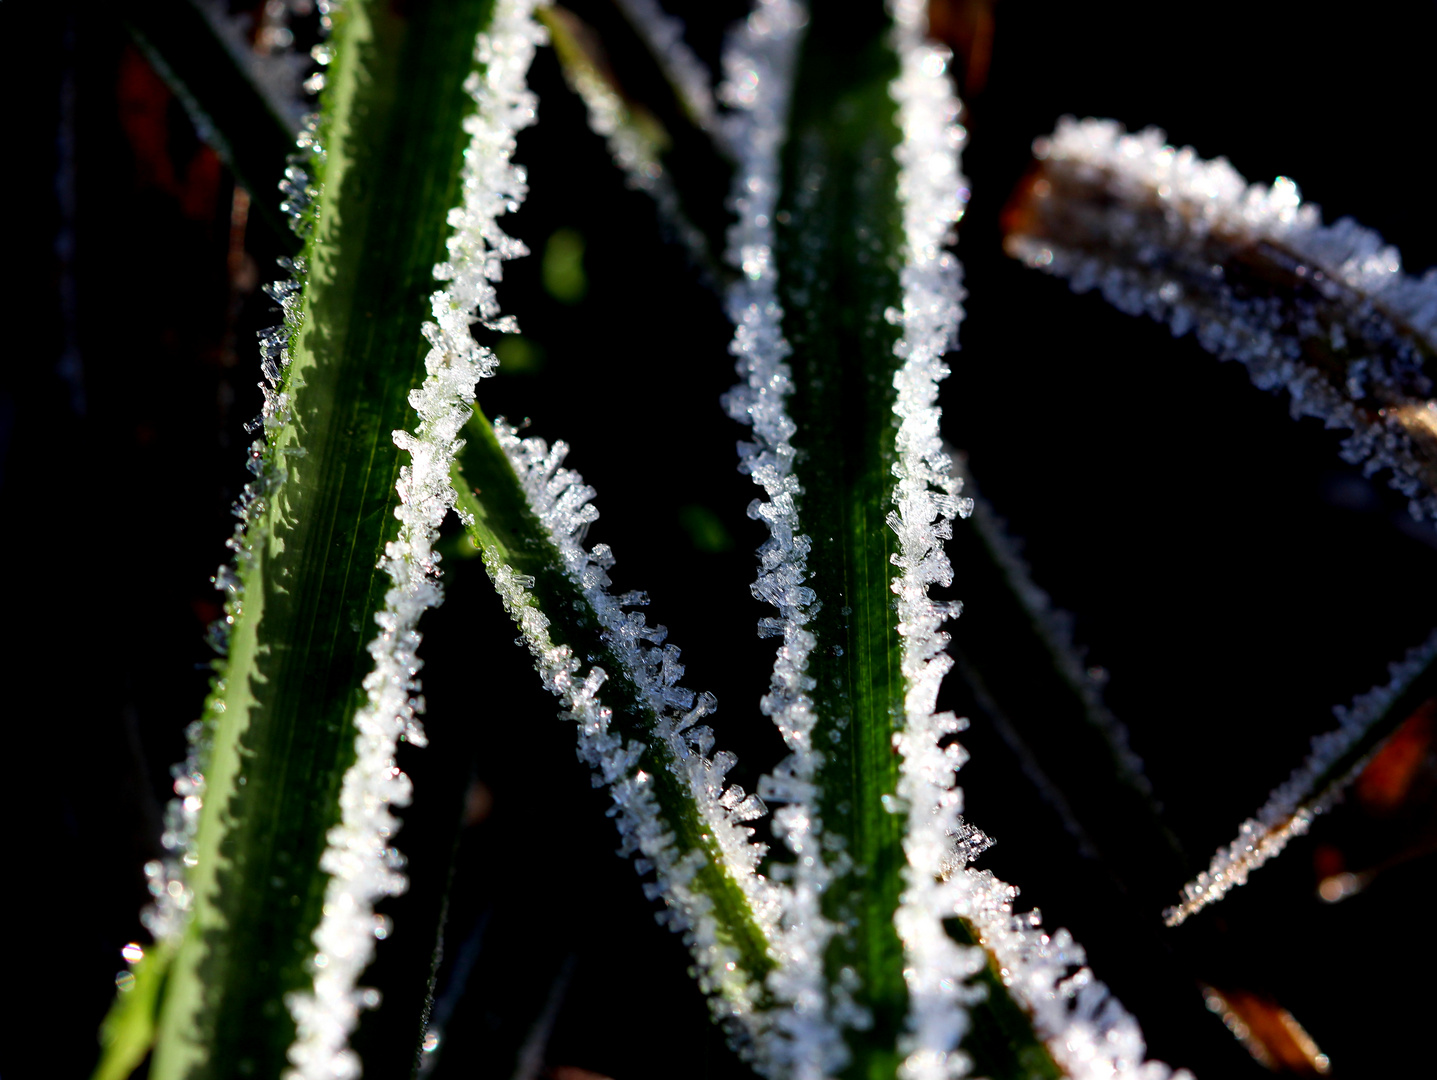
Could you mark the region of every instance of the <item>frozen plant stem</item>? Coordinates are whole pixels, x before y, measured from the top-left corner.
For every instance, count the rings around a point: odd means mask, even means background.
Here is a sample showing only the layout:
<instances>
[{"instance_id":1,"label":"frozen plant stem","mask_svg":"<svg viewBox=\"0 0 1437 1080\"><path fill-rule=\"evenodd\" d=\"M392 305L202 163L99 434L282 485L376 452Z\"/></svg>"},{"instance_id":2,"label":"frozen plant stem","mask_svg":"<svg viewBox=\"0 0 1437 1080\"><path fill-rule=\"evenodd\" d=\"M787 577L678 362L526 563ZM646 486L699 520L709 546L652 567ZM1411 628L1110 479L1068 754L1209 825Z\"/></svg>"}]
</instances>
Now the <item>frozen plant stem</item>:
<instances>
[{"instance_id":1,"label":"frozen plant stem","mask_svg":"<svg viewBox=\"0 0 1437 1080\"><path fill-rule=\"evenodd\" d=\"M1290 840L1307 832L1317 816L1330 810L1371 760L1386 739L1419 705L1437 695L1437 631L1389 667L1390 681L1357 697L1350 705L1333 709L1340 727L1313 738L1311 752L1252 818L1244 821L1234 842L1214 855L1208 868L1183 887L1181 902L1163 912L1167 926L1177 926L1236 887L1246 884L1251 873L1282 852Z\"/></svg>"},{"instance_id":2,"label":"frozen plant stem","mask_svg":"<svg viewBox=\"0 0 1437 1080\"><path fill-rule=\"evenodd\" d=\"M492 11L486 0L421 6L407 15L361 0L336 17L334 53L312 165L323 195L304 254L308 272L278 389L288 413L255 448L257 467L269 484L250 506L237 587L240 609L207 712L206 788L190 880L195 902L161 993L153 1077L280 1076L295 1029L277 996L313 986L311 935L320 921L327 876L319 867L327 833L340 819L341 778L356 759L354 718L374 662L368 649L392 579L376 565L397 536L398 483L405 460L391 433L416 427L406 395L422 381L426 344L421 334L434 265L444 257L445 215L457 203L465 117L474 107L462 84L473 67L473 41ZM398 855L389 851L383 888L399 887ZM397 625L395 644L409 650L415 642ZM404 794L398 776L388 798Z\"/></svg>"},{"instance_id":3,"label":"frozen plant stem","mask_svg":"<svg viewBox=\"0 0 1437 1080\"><path fill-rule=\"evenodd\" d=\"M1205 162L1190 148L1174 149L1157 128L1127 135L1115 121L1068 118L1050 136L1034 143L1037 166L1015 198L1005 221L1007 251L1028 265L1067 278L1078 293L1097 288L1120 310L1164 320L1178 337L1191 330L1209 353L1243 362L1257 387L1288 390L1293 417L1316 416L1327 426L1351 431L1341 447L1344 458L1370 474L1388 468L1392 485L1409 498L1413 516L1437 517L1437 270L1415 279L1402 274L1400 254L1348 217L1323 227L1317 206L1303 202L1293 181L1279 176L1270 188L1249 184L1222 158Z\"/></svg>"}]
</instances>

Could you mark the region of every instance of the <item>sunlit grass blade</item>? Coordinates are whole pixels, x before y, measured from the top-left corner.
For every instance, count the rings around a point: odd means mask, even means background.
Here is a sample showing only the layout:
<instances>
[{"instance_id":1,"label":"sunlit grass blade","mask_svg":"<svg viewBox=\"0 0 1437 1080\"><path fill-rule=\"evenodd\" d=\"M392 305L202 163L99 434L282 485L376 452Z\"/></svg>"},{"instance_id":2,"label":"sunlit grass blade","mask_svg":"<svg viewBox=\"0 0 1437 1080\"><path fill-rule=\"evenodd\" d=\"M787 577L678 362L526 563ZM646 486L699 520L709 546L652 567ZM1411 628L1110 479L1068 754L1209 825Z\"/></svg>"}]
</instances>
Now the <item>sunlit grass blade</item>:
<instances>
[{"instance_id":1,"label":"sunlit grass blade","mask_svg":"<svg viewBox=\"0 0 1437 1080\"><path fill-rule=\"evenodd\" d=\"M648 602L643 593L608 593L613 554L604 544L585 550L581 535L597 514L590 500L594 494L576 473L561 467L567 446L520 439L512 428L474 415L467 427L468 439L454 474L458 510L548 689L554 693L578 728L580 756L594 771L595 784L608 785L625 854L633 854L648 897L664 901L666 922L689 941L701 987L710 994L715 1017L728 1023L750 1054L763 1062L771 999L764 981L775 966L770 947L776 912L769 884L755 871L763 852L744 823L764 813L763 803L724 780L734 756L714 749L714 731L698 722L717 706L711 694L696 695L678 684L683 668L662 627L650 627L637 609Z\"/></svg>"},{"instance_id":2,"label":"sunlit grass blade","mask_svg":"<svg viewBox=\"0 0 1437 1080\"><path fill-rule=\"evenodd\" d=\"M1355 698L1350 706L1334 708L1340 727L1313 738L1311 753L1255 814L1241 825L1237 839L1214 855L1208 868L1183 887L1181 902L1163 912L1166 924L1176 926L1247 881L1251 873L1282 852L1292 838L1306 834L1317 816L1331 809L1391 735L1417 708L1437 696L1437 631L1422 644L1411 649L1402 660L1389 665L1390 681Z\"/></svg>"},{"instance_id":3,"label":"sunlit grass blade","mask_svg":"<svg viewBox=\"0 0 1437 1080\"><path fill-rule=\"evenodd\" d=\"M1007 251L1032 266L1068 279L1076 292L1097 289L1120 310L1164 320L1177 336L1192 331L1201 345L1221 358L1242 360L1256 386L1289 391L1293 416L1313 416L1352 433L1343 442L1342 456L1370 474L1388 468L1392 485L1409 497L1414 516L1437 516L1437 272L1416 280L1403 274L1398 251L1347 217L1324 227L1317 207L1303 202L1293 181L1280 176L1270 188L1249 184L1223 158L1203 162L1191 148L1175 149L1156 128L1129 136L1114 121L1064 119L1054 134L1035 143L1036 169L1016 194L1005 221Z\"/></svg>"},{"instance_id":4,"label":"sunlit grass blade","mask_svg":"<svg viewBox=\"0 0 1437 1080\"><path fill-rule=\"evenodd\" d=\"M303 210L311 226L300 271L305 289L278 289L289 319L267 358L266 435L251 450L257 480L242 507L248 528L237 537L238 574L222 570L233 625L199 736L195 775L181 774L199 819L182 878L163 873L160 892L179 901L171 927L176 954L162 988L151 1076L281 1075L295 1032L284 995L309 988L331 958L312 943L333 864L320 868L328 832L341 819L341 786L356 757L354 718L364 704L373 648L411 650L418 638L397 623L398 639L375 646L375 620L394 584L378 563L397 537L403 455L392 434L416 422L406 395L420 382L427 345L422 334L433 265L445 256L446 216L458 200L465 117L475 108L464 82L474 68L474 40L493 8L479 0L397 14L382 4L351 3L338 18L323 119L311 149L309 186L324 195ZM365 737L365 753L384 752L374 738L419 737L405 683L399 715L375 718L390 734ZM404 886L393 847L380 851L379 892ZM366 995L340 986L336 1004L341 1028ZM376 811L403 798L407 781L394 769ZM326 1067L350 1069L354 1064L340 1052ZM432 579L432 565L415 572Z\"/></svg>"}]
</instances>

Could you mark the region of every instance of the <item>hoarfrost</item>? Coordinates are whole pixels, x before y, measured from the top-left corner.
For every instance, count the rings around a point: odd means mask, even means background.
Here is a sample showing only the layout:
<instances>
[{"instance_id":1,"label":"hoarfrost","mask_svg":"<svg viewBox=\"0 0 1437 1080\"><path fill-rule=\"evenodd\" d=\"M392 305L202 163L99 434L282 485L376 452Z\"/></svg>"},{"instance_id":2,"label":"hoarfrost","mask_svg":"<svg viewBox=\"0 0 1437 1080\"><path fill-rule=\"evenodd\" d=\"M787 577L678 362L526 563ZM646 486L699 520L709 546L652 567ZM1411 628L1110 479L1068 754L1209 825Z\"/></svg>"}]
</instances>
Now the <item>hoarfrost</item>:
<instances>
[{"instance_id":1,"label":"hoarfrost","mask_svg":"<svg viewBox=\"0 0 1437 1080\"><path fill-rule=\"evenodd\" d=\"M421 419L415 433L395 431L394 443L411 456L398 481L400 532L379 563L393 582L375 619L381 631L367 648L376 666L363 681L368 700L355 716L357 760L344 776L340 798L341 820L330 832L319 866L330 875L320 924L314 933L313 989L286 998L298 1032L289 1052L291 1080L346 1080L360 1073L360 1061L347 1044L361 1009L372 1005L374 994L356 986L376 943L374 902L406 889L402 857L390 842L399 825L390 808L408 803L412 784L394 763L398 739L424 746L417 678L420 615L440 602L439 555L432 549L440 523L457 499L449 475L479 379L494 372L495 357L475 343L469 329L475 308L485 325L508 329L513 320L500 319L493 283L501 276L501 261L524 252L497 227L496 218L516 207L526 193L523 171L512 163L516 132L534 121L537 101L524 83L535 49L545 34L532 17L535 0L498 0L488 29L478 36L475 53L479 68L464 84L478 107L463 123L470 140L462 174L463 204L450 213L449 261L435 267L435 277L450 284L430 298L436 322L423 326L429 345L425 382L408 397Z\"/></svg>"},{"instance_id":2,"label":"hoarfrost","mask_svg":"<svg viewBox=\"0 0 1437 1080\"><path fill-rule=\"evenodd\" d=\"M967 1007L982 996L965 983L986 964L985 948L1005 973L1005 985L1030 1016L1053 1058L1073 1080L1158 1080L1189 1075L1144 1059L1146 1048L1137 1024L1086 967L1082 950L1065 930L1044 934L1037 911L1015 917L1011 905L1018 891L968 864L992 842L961 818L962 794L953 777L966 756L959 746L942 742L966 725L951 713L935 712L940 682L952 665L941 624L960 609L928 598L931 584L951 585L954 573L943 549L955 516L968 516L973 502L959 497L961 485L939 435L938 382L949 372L941 357L954 346L961 314L960 264L945 249L963 212L967 189L958 167L965 133L957 121L960 107L946 75L948 51L926 41L926 5L919 0L895 0L891 5L902 72L891 88L903 137L897 152L905 235L902 310L888 313L903 333L894 350L904 363L895 376L898 462L890 525L900 538L892 590L897 594L907 721L893 741L902 758L898 795L907 803L905 887L894 921L904 945L910 1006L900 1074L909 1080L937 1080L966 1075L971 1063L957 1046L970 1025ZM941 921L957 914L976 930L982 948L961 946L947 935Z\"/></svg>"},{"instance_id":3,"label":"hoarfrost","mask_svg":"<svg viewBox=\"0 0 1437 1080\"><path fill-rule=\"evenodd\" d=\"M1114 121L1063 119L1054 134L1033 146L1040 165L1011 218L1007 249L1028 264L1067 278L1075 292L1096 288L1120 310L1166 321L1176 336L1192 331L1207 351L1245 363L1255 386L1288 389L1293 416L1316 416L1328 427L1351 430L1342 447L1343 458L1371 473L1390 468L1392 485L1408 497L1413 516L1437 517L1437 403L1433 399L1437 343L1437 270L1415 280L1402 273L1400 256L1374 233L1345 218L1324 228L1317 206L1303 202L1293 181L1280 176L1270 188L1249 184L1223 158L1203 162L1191 148L1174 149L1157 128L1129 135Z\"/></svg>"},{"instance_id":4,"label":"hoarfrost","mask_svg":"<svg viewBox=\"0 0 1437 1080\"><path fill-rule=\"evenodd\" d=\"M1137 1022L1086 965L1084 950L1065 929L1045 933L1037 909L1015 916L1011 904L1019 892L987 872L965 867L949 879L956 892L955 914L967 920L1002 972L1008 992L1024 1007L1052 1056L1070 1080L1193 1080L1187 1069L1172 1070L1161 1062L1145 1060L1146 1046Z\"/></svg>"},{"instance_id":5,"label":"hoarfrost","mask_svg":"<svg viewBox=\"0 0 1437 1080\"><path fill-rule=\"evenodd\" d=\"M663 627L650 627L640 612L623 610L644 602L642 594L612 595L607 572L616 560L606 544L586 550L581 539L598 514L591 501L595 493L575 471L561 467L569 447L520 437L512 427L499 420L494 426L496 438L519 479L527 501L559 555L564 572L599 622L603 641L640 704L652 717L651 733L659 758L681 782L716 849L719 869L740 888L760 929L771 938L778 918L773 886L756 872L766 847L751 840L754 829L742 824L766 813L762 800L724 779L735 758L727 752L712 753L713 730L697 723L717 706L712 694L696 695L678 684L684 669ZM546 687L564 702L566 718L577 722L580 757L609 789L625 855L637 855L636 869L656 874L656 884L645 887L651 898L664 898L659 920L684 936L698 965L699 979L717 1018L738 1024L762 1059L762 1037L768 1021L757 1011L763 994L736 948L725 942L709 896L695 877L714 856L700 847L682 847L653 791L652 779L640 766L646 746L611 729L612 712L597 695L611 676L601 667L591 666L586 675L570 646L553 644L546 619L527 591L533 586L486 548L484 556L489 572L534 659Z\"/></svg>"},{"instance_id":6,"label":"hoarfrost","mask_svg":"<svg viewBox=\"0 0 1437 1080\"><path fill-rule=\"evenodd\" d=\"M262 516L284 480L286 471L268 443L288 421L290 400L284 384L290 360L289 346L302 325L300 302L306 271L304 258L279 258L278 263L288 276L263 288L280 307L281 325L259 332L262 412L245 426L248 433L263 432L247 449L247 467L254 478L245 485L232 508L237 524L226 544L233 561L220 565L210 580L223 597L223 615L207 628L206 639L219 656L227 655L230 631L243 612L243 585L254 559L250 528ZM225 708L225 679L216 680L206 704L204 718L188 725L186 760L171 767L175 797L166 805L161 841L167 855L145 863L144 871L152 901L141 913L141 922L157 941L178 939L195 904L187 872L198 863L197 836L207 787L206 772L213 729ZM282 205L298 235L305 237L313 222L305 213L319 195L309 173L325 154L314 138L315 117L296 115L293 120L300 133L280 187L287 199ZM217 3L198 4L218 36L252 72L262 91L279 92L275 72L292 63L288 58L269 63L250 46L245 18L232 16ZM332 3L320 0L321 32L327 34ZM298 0L292 0L275 17L288 17ZM304 103L297 94L284 98L299 110ZM266 48L277 56L284 51L276 41ZM307 56L293 63L309 65ZM190 113L203 122L198 108Z\"/></svg>"},{"instance_id":7,"label":"hoarfrost","mask_svg":"<svg viewBox=\"0 0 1437 1080\"><path fill-rule=\"evenodd\" d=\"M954 914L956 878L943 879L963 825L962 794L953 777L964 756L960 746L942 743L964 725L952 712L935 712L940 682L952 665L941 623L959 612L959 605L934 602L927 593L931 584L951 585L954 576L942 543L952 535L952 519L970 511L939 435L938 382L949 373L942 356L955 345L961 313L961 266L945 246L951 243L968 194L958 161L965 134L958 122L960 106L947 77L948 51L927 41L926 5L919 0L900 0L890 5L901 69L889 92L897 105L902 139L895 152L899 165L898 192L904 218L903 308L887 314L903 331L894 351L903 363L894 377L897 458L889 524L900 541L892 560L901 572L894 578L905 692L905 725L892 739L901 759L898 795L906 805L904 889L893 920L904 948L904 971L909 993L908 1031L900 1038L903 1080L939 1080L967 1074L969 1061L957 1048L969 1025L967 1006L977 998L966 982L987 963L980 948L960 945L946 933L942 920Z\"/></svg>"},{"instance_id":8,"label":"hoarfrost","mask_svg":"<svg viewBox=\"0 0 1437 1080\"><path fill-rule=\"evenodd\" d=\"M762 797L787 803L773 814L773 831L796 857L789 878L778 886L782 913L777 950L779 966L768 978L769 989L785 1007L775 1018L770 1056L796 1078L818 1080L842 1069L849 1055L831 1011L823 955L836 927L822 915L821 900L833 877L822 850L816 784L820 756L811 744L815 718L807 660L817 641L807 625L816 608L814 592L805 585L810 539L802 532L794 497L802 492L793 470L795 425L784 403L792 387L776 287L773 223L779 187L779 156L785 137L798 48L808 16L805 7L790 0L759 0L726 40L719 97L730 109L725 136L736 162L732 202L738 220L729 231L726 259L742 273L726 294L726 310L736 329L730 348L741 382L723 397L731 417L752 427L755 441L740 444L740 470L750 475L767 497L750 503L748 514L767 525L771 536L759 549L761 573L752 588L755 597L775 605L779 615L760 621L762 636L783 636L762 710L773 720L791 753L759 786Z\"/></svg>"},{"instance_id":9,"label":"hoarfrost","mask_svg":"<svg viewBox=\"0 0 1437 1080\"><path fill-rule=\"evenodd\" d=\"M1242 822L1236 840L1213 856L1209 868L1183 887L1181 902L1163 912L1167 926L1176 926L1247 881L1250 874L1281 852L1292 838L1306 834L1315 818L1332 807L1376 754L1380 741L1338 774L1333 771L1353 750L1357 749L1374 725L1387 718L1416 678L1437 662L1437 630L1423 643L1408 651L1402 660L1389 665L1389 682L1356 697L1350 706L1333 708L1339 727L1313 738L1309 755L1270 796L1254 817Z\"/></svg>"}]
</instances>

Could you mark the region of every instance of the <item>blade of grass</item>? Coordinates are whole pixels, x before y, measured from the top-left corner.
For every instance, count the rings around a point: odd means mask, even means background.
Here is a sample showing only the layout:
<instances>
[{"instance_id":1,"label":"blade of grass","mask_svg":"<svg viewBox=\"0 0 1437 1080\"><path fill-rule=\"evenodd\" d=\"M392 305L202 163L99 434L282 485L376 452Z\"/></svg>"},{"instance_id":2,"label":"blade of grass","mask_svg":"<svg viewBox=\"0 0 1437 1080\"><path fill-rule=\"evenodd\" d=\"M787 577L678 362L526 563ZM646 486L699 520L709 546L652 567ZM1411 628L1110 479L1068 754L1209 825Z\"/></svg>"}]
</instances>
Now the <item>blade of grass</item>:
<instances>
[{"instance_id":1,"label":"blade of grass","mask_svg":"<svg viewBox=\"0 0 1437 1080\"><path fill-rule=\"evenodd\" d=\"M762 804L735 787L723 788L724 753L708 758L713 732L689 726L713 705L702 701L692 710L693 696L670 681L658 695L654 678L677 678L676 656L658 647L664 636L631 613L624 617L624 630L616 634L614 605L606 613L595 604L611 555L596 548L579 572L571 564L579 549L561 552L554 522L582 512L587 490L572 472L555 477L551 464L530 476L551 504L536 507L533 492L516 471L516 460L557 461L541 443L522 446L507 426L494 427L477 411L466 426L467 440L454 471L458 511L547 682L581 724L581 752L614 793L616 815L628 848L640 851L639 872L657 869L663 891L646 886L652 897L663 895L675 928L691 934L702 987L713 995L714 1015L734 1023L737 1033L751 1038L761 1033L770 999L763 982L774 966L770 951L771 918L765 885L751 870L762 849L746 853L733 847L745 841L735 824L762 812Z\"/></svg>"},{"instance_id":2,"label":"blade of grass","mask_svg":"<svg viewBox=\"0 0 1437 1080\"><path fill-rule=\"evenodd\" d=\"M487 0L423 5L398 13L381 3L355 3L338 18L314 177L326 194L304 252L309 277L298 305L268 446L256 445L260 473L274 478L250 507L235 624L206 712L210 744L191 882L193 910L162 991L152 1076L280 1075L295 1031L282 997L310 984L311 934L318 922L327 878L318 866L327 831L338 818L339 783L356 755L352 723L371 664L366 648L388 581L375 567L394 531L401 457L390 433L415 423L405 395L421 380L426 345L421 335L433 265L445 256L446 215L457 202L464 118L474 106L463 85L473 66L473 41L492 9Z\"/></svg>"}]
</instances>

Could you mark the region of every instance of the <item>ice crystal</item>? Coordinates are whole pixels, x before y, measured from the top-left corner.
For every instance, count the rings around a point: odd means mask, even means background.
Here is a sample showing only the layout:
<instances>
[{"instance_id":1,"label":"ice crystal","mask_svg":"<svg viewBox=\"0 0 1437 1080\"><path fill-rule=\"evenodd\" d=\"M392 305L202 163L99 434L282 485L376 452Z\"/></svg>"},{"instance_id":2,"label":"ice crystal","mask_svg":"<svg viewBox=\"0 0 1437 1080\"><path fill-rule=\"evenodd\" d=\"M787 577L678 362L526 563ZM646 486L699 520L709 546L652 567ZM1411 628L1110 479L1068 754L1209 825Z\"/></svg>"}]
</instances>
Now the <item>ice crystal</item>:
<instances>
[{"instance_id":1,"label":"ice crystal","mask_svg":"<svg viewBox=\"0 0 1437 1080\"><path fill-rule=\"evenodd\" d=\"M1313 416L1352 433L1343 443L1343 456L1371 473L1390 468L1391 484L1410 498L1413 515L1437 517L1437 402L1433 402L1434 354L1437 350L1437 270L1415 280L1403 274L1398 252L1348 217L1323 227L1318 207L1303 202L1293 181L1281 176L1269 187L1248 184L1223 158L1203 162L1191 148L1174 149L1156 128L1130 136L1113 121L1064 119L1053 135L1034 144L1040 166L1010 219L1009 251L1030 265L1067 278L1076 292L1097 288L1120 310L1165 320L1177 336L1192 330L1203 347L1221 358L1242 360L1258 387L1288 389L1293 416Z\"/></svg>"},{"instance_id":2,"label":"ice crystal","mask_svg":"<svg viewBox=\"0 0 1437 1080\"><path fill-rule=\"evenodd\" d=\"M399 825L390 808L408 803L412 784L394 763L398 739L424 745L418 695L418 618L442 599L434 540L456 497L449 477L463 425L471 413L477 381L495 368L493 353L475 344L469 329L475 309L486 325L507 328L513 321L500 319L494 289L502 261L524 251L496 225L497 217L517 207L526 192L523 171L512 163L516 132L535 120L536 101L525 79L543 30L533 19L534 0L498 0L488 29L480 34L474 52L479 69L464 84L478 107L464 122L470 141L462 174L463 204L450 213L449 261L435 267L435 277L450 283L430 298L436 323L425 323L427 380L408 396L420 419L415 433L395 431L394 443L411 456L398 481L400 531L379 563L392 582L374 619L381 630L367 648L375 665L363 684L368 700L355 716L357 759L344 776L340 798L341 822L331 830L319 866L330 875L320 924L314 932L313 989L286 999L298 1031L289 1053L292 1080L344 1080L360 1073L359 1058L346 1046L361 1009L372 1004L375 994L357 987L358 978L371 959L377 938L374 902L404 891L403 858L390 842Z\"/></svg>"},{"instance_id":3,"label":"ice crystal","mask_svg":"<svg viewBox=\"0 0 1437 1080\"><path fill-rule=\"evenodd\" d=\"M729 231L727 258L741 273L726 295L726 310L736 329L731 348L741 382L723 397L729 415L753 429L754 441L740 444L740 470L750 475L767 497L750 503L748 515L767 524L771 537L759 548L760 574L752 589L754 596L775 606L779 617L760 620L760 634L783 637L761 710L772 718L791 753L760 785L760 795L786 804L773 813L773 831L796 857L787 880L780 887L782 914L778 969L769 975L769 989L786 1008L775 1020L774 1056L795 1078L825 1078L845 1065L848 1052L829 1009L823 956L836 927L822 915L821 900L833 877L821 848L822 821L818 810L816 781L820 757L811 744L815 717L807 661L817 642L807 625L817 605L814 591L805 585L810 538L802 533L795 498L802 491L793 469L795 425L785 405L793 384L777 295L773 224L779 187L779 155L785 136L798 47L808 17L804 7L789 0L759 0L726 41L720 99L733 110L727 118L727 140L736 162L732 203L738 219Z\"/></svg>"},{"instance_id":4,"label":"ice crystal","mask_svg":"<svg viewBox=\"0 0 1437 1080\"><path fill-rule=\"evenodd\" d=\"M1306 834L1315 818L1332 807L1381 746L1374 745L1338 773L1334 771L1360 744L1375 724L1387 718L1414 680L1437 661L1437 631L1389 667L1389 682L1357 697L1350 706L1334 708L1339 727L1313 738L1309 755L1271 795L1254 817L1242 822L1236 840L1213 856L1209 868L1183 887L1181 902L1163 912L1166 924L1173 927L1247 881L1250 874L1281 852L1292 838Z\"/></svg>"},{"instance_id":5,"label":"ice crystal","mask_svg":"<svg viewBox=\"0 0 1437 1080\"><path fill-rule=\"evenodd\" d=\"M1018 891L987 872L965 867L949 878L956 892L955 913L969 922L983 946L994 958L1007 989L1029 1014L1035 1030L1069 1080L1193 1080L1188 1070L1173 1070L1160 1062L1145 1060L1146 1046L1137 1022L1087 967L1084 951L1067 930L1044 932L1037 909L1016 916L1011 905Z\"/></svg>"},{"instance_id":6,"label":"ice crystal","mask_svg":"<svg viewBox=\"0 0 1437 1080\"><path fill-rule=\"evenodd\" d=\"M281 323L258 334L261 364L262 413L245 426L248 433L263 432L248 446L247 469L253 475L232 507L236 527L225 545L233 555L231 561L220 565L210 580L223 597L223 615L207 628L207 641L220 656L227 655L230 631L243 613L243 584L253 563L251 528L261 518L286 477L284 467L269 442L288 421L290 399L284 385L290 361L289 347L302 325L300 300L307 271L303 257L278 260L287 277L265 286L264 291L279 304ZM167 855L146 863L144 870L152 901L141 914L141 922L156 940L175 939L186 924L195 900L187 873L198 861L196 842L207 784L205 778L213 729L224 709L225 681L218 678L207 701L204 718L188 725L186 759L171 768L175 798L166 805L161 841ZM318 189L309 177L315 163L323 160L323 151L313 138L315 119L311 116L295 120L301 133L280 186L286 197L285 208L297 233L303 237L313 225L312 215L306 213L318 197ZM245 26L213 3L199 5L219 36L245 63L256 63ZM329 2L321 0L322 32L328 31Z\"/></svg>"},{"instance_id":7,"label":"ice crystal","mask_svg":"<svg viewBox=\"0 0 1437 1080\"><path fill-rule=\"evenodd\" d=\"M714 732L698 722L717 706L712 694L696 695L678 684L684 669L663 627L650 627L640 611L625 611L642 599L632 594L615 597L609 590L614 554L604 543L586 550L581 538L598 513L591 501L595 493L575 471L561 467L568 450L564 443L521 438L503 420L495 423L495 436L520 480L529 508L540 521L569 581L579 590L601 629L601 638L619 669L612 674L595 665L586 672L570 646L552 643L546 618L527 592L532 585L486 549L486 565L548 688L563 701L567 717L578 724L580 757L609 789L625 855L637 854L636 869L657 876L645 893L666 903L659 920L684 935L697 962L701 984L719 1018L735 1022L751 1039L760 1039L767 1021L755 1011L763 993L732 946L724 942L709 899L696 882L697 871L713 856L699 847L681 846L640 762L646 748L679 779L715 847L720 870L740 887L755 918L767 935L773 931L777 913L773 886L755 872L766 848L752 841L753 828L742 824L765 813L763 802L724 780L735 759L731 753L713 752ZM612 730L612 713L598 695L610 677L624 680L648 717L652 747Z\"/></svg>"},{"instance_id":8,"label":"ice crystal","mask_svg":"<svg viewBox=\"0 0 1437 1080\"><path fill-rule=\"evenodd\" d=\"M943 651L948 639L940 627L960 606L933 601L928 594L931 584L952 585L953 571L943 548L955 517L970 511L939 435L938 382L949 373L942 356L954 346L961 316L961 265L948 250L968 194L958 161L965 134L958 121L960 107L947 76L948 50L926 41L926 7L916 0L901 0L891 6L901 73L890 87L903 137L895 152L899 164L898 193L904 219L903 310L889 310L888 318L903 329L894 351L903 363L894 377L897 461L889 524L900 541L892 560L901 572L892 580L902 641L905 723L892 742L902 758L898 794L906 805L904 888L894 919L904 949L909 1008L900 1075L908 1080L937 1080L966 1073L966 1059L956 1049L969 1024L965 1005L974 994L964 983L985 964L980 949L961 946L948 936L941 922L953 913L953 886L941 876L961 828L962 795L953 778L965 755L957 744L943 742L962 725L951 712L935 712L939 686L953 662Z\"/></svg>"}]
</instances>

